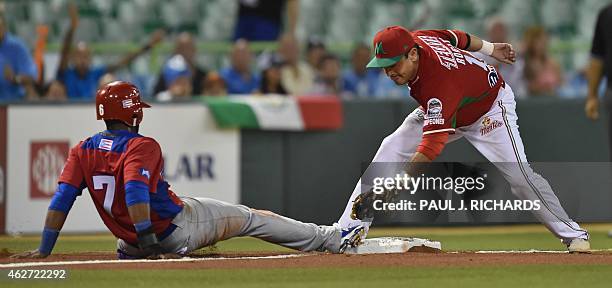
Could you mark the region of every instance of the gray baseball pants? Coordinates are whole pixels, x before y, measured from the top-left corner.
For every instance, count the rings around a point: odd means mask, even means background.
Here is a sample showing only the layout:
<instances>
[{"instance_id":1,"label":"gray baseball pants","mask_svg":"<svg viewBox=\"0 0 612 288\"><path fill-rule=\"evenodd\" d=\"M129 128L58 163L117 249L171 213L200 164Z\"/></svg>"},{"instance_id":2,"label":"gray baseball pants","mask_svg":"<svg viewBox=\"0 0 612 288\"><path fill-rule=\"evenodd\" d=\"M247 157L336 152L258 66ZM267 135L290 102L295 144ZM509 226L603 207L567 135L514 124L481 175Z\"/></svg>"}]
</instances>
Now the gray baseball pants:
<instances>
[{"instance_id":1,"label":"gray baseball pants","mask_svg":"<svg viewBox=\"0 0 612 288\"><path fill-rule=\"evenodd\" d=\"M196 250L233 237L250 236L258 238L265 241L301 251L326 251L337 253L340 247L341 233L339 227L329 226L321 226L311 223L305 223L279 215L269 211L252 209L243 205L236 205L208 198L202 198L180 197L184 204L184 208L171 222L178 227L160 243L165 253L187 254ZM131 256L138 257L146 256L143 251L119 238L117 244L118 249Z\"/></svg>"}]
</instances>

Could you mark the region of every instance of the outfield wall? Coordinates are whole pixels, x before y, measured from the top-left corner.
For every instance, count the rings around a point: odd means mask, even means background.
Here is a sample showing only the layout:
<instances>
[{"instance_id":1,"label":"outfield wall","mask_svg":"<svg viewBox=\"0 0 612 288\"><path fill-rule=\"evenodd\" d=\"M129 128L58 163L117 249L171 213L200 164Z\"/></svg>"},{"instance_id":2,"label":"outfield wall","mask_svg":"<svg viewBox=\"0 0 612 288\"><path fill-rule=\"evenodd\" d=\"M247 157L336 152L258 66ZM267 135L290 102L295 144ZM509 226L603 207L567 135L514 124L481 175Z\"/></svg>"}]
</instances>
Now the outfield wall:
<instances>
[{"instance_id":1,"label":"outfield wall","mask_svg":"<svg viewBox=\"0 0 612 288\"><path fill-rule=\"evenodd\" d=\"M154 137L161 144L166 162L166 175L174 191L179 195L211 197L234 203L241 203L261 209L268 209L297 219L325 224L336 220L344 208L346 201L362 171L373 156L383 138L392 132L416 106L414 102L401 100L371 101L343 101L344 125L339 130L322 132L291 132L252 130L218 129L207 108L199 102L179 104L155 104L153 109L146 111L141 134ZM96 120L90 104L66 104L62 105L22 105L0 106L0 176L4 175L4 189L0 178L0 228L5 224L7 233L38 232L42 227L47 206L55 187L55 182L69 148L85 137L103 129L103 123ZM518 102L519 124L529 160L536 162L600 162L609 160L606 132L603 121L591 122L584 117L582 100L541 99ZM570 213L581 213L587 216L612 219L612 192L578 197L581 187L560 191L559 197ZM85 190L68 217L65 230L91 232L105 230ZM440 159L446 161L463 161L476 162L485 160L466 141L460 140L446 147ZM1 213L4 202L7 213ZM596 177L592 185L599 184ZM4 136L3 125L7 128ZM1 221L6 214L6 222Z\"/></svg>"}]
</instances>

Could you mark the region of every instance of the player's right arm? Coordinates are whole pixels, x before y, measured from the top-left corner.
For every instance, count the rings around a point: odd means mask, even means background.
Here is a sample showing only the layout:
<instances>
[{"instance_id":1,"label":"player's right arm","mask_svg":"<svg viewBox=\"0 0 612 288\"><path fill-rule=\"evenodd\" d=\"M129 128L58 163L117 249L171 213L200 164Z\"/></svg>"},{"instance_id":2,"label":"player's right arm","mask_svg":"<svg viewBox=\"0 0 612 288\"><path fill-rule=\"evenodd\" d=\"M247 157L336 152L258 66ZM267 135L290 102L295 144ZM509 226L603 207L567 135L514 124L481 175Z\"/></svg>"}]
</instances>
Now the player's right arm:
<instances>
[{"instance_id":1,"label":"player's right arm","mask_svg":"<svg viewBox=\"0 0 612 288\"><path fill-rule=\"evenodd\" d=\"M71 149L69 156L60 176L58 186L48 208L40 245L38 249L13 256L15 258L44 258L51 254L60 232L77 196L81 195L81 192L84 187L84 178L80 167L78 161L77 149L79 149L80 144Z\"/></svg>"}]
</instances>

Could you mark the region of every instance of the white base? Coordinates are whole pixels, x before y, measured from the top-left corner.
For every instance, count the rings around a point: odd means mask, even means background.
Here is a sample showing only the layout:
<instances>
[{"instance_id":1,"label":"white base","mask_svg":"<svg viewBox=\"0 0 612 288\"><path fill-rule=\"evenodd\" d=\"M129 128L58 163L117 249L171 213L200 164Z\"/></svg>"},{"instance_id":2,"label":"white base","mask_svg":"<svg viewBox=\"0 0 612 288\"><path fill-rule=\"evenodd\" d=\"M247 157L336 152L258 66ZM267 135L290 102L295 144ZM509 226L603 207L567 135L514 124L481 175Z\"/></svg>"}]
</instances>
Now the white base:
<instances>
[{"instance_id":1,"label":"white base","mask_svg":"<svg viewBox=\"0 0 612 288\"><path fill-rule=\"evenodd\" d=\"M344 254L375 254L398 253L404 253L413 251L416 252L426 252L435 253L441 251L441 243L437 241L433 241L426 239L402 237L382 237L380 238L372 238L363 240L361 244L356 247L350 247L345 250Z\"/></svg>"}]
</instances>

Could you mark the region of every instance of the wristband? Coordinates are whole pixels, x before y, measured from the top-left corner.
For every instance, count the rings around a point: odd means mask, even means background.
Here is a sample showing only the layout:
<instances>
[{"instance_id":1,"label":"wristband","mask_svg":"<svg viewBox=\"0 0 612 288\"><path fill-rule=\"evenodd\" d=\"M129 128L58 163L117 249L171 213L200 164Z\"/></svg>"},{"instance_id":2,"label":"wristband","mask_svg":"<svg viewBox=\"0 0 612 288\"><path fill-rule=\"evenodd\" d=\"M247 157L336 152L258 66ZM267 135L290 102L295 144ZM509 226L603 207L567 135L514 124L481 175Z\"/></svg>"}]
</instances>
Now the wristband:
<instances>
[{"instance_id":1,"label":"wristband","mask_svg":"<svg viewBox=\"0 0 612 288\"><path fill-rule=\"evenodd\" d=\"M53 249L54 246L59 235L59 230L54 229L45 227L43 231L42 236L41 244L38 250L42 254L49 255Z\"/></svg>"},{"instance_id":2,"label":"wristband","mask_svg":"<svg viewBox=\"0 0 612 288\"><path fill-rule=\"evenodd\" d=\"M488 41L482 40L482 46L480 50L477 51L488 56L491 56L493 53L494 49L494 45Z\"/></svg>"}]
</instances>

